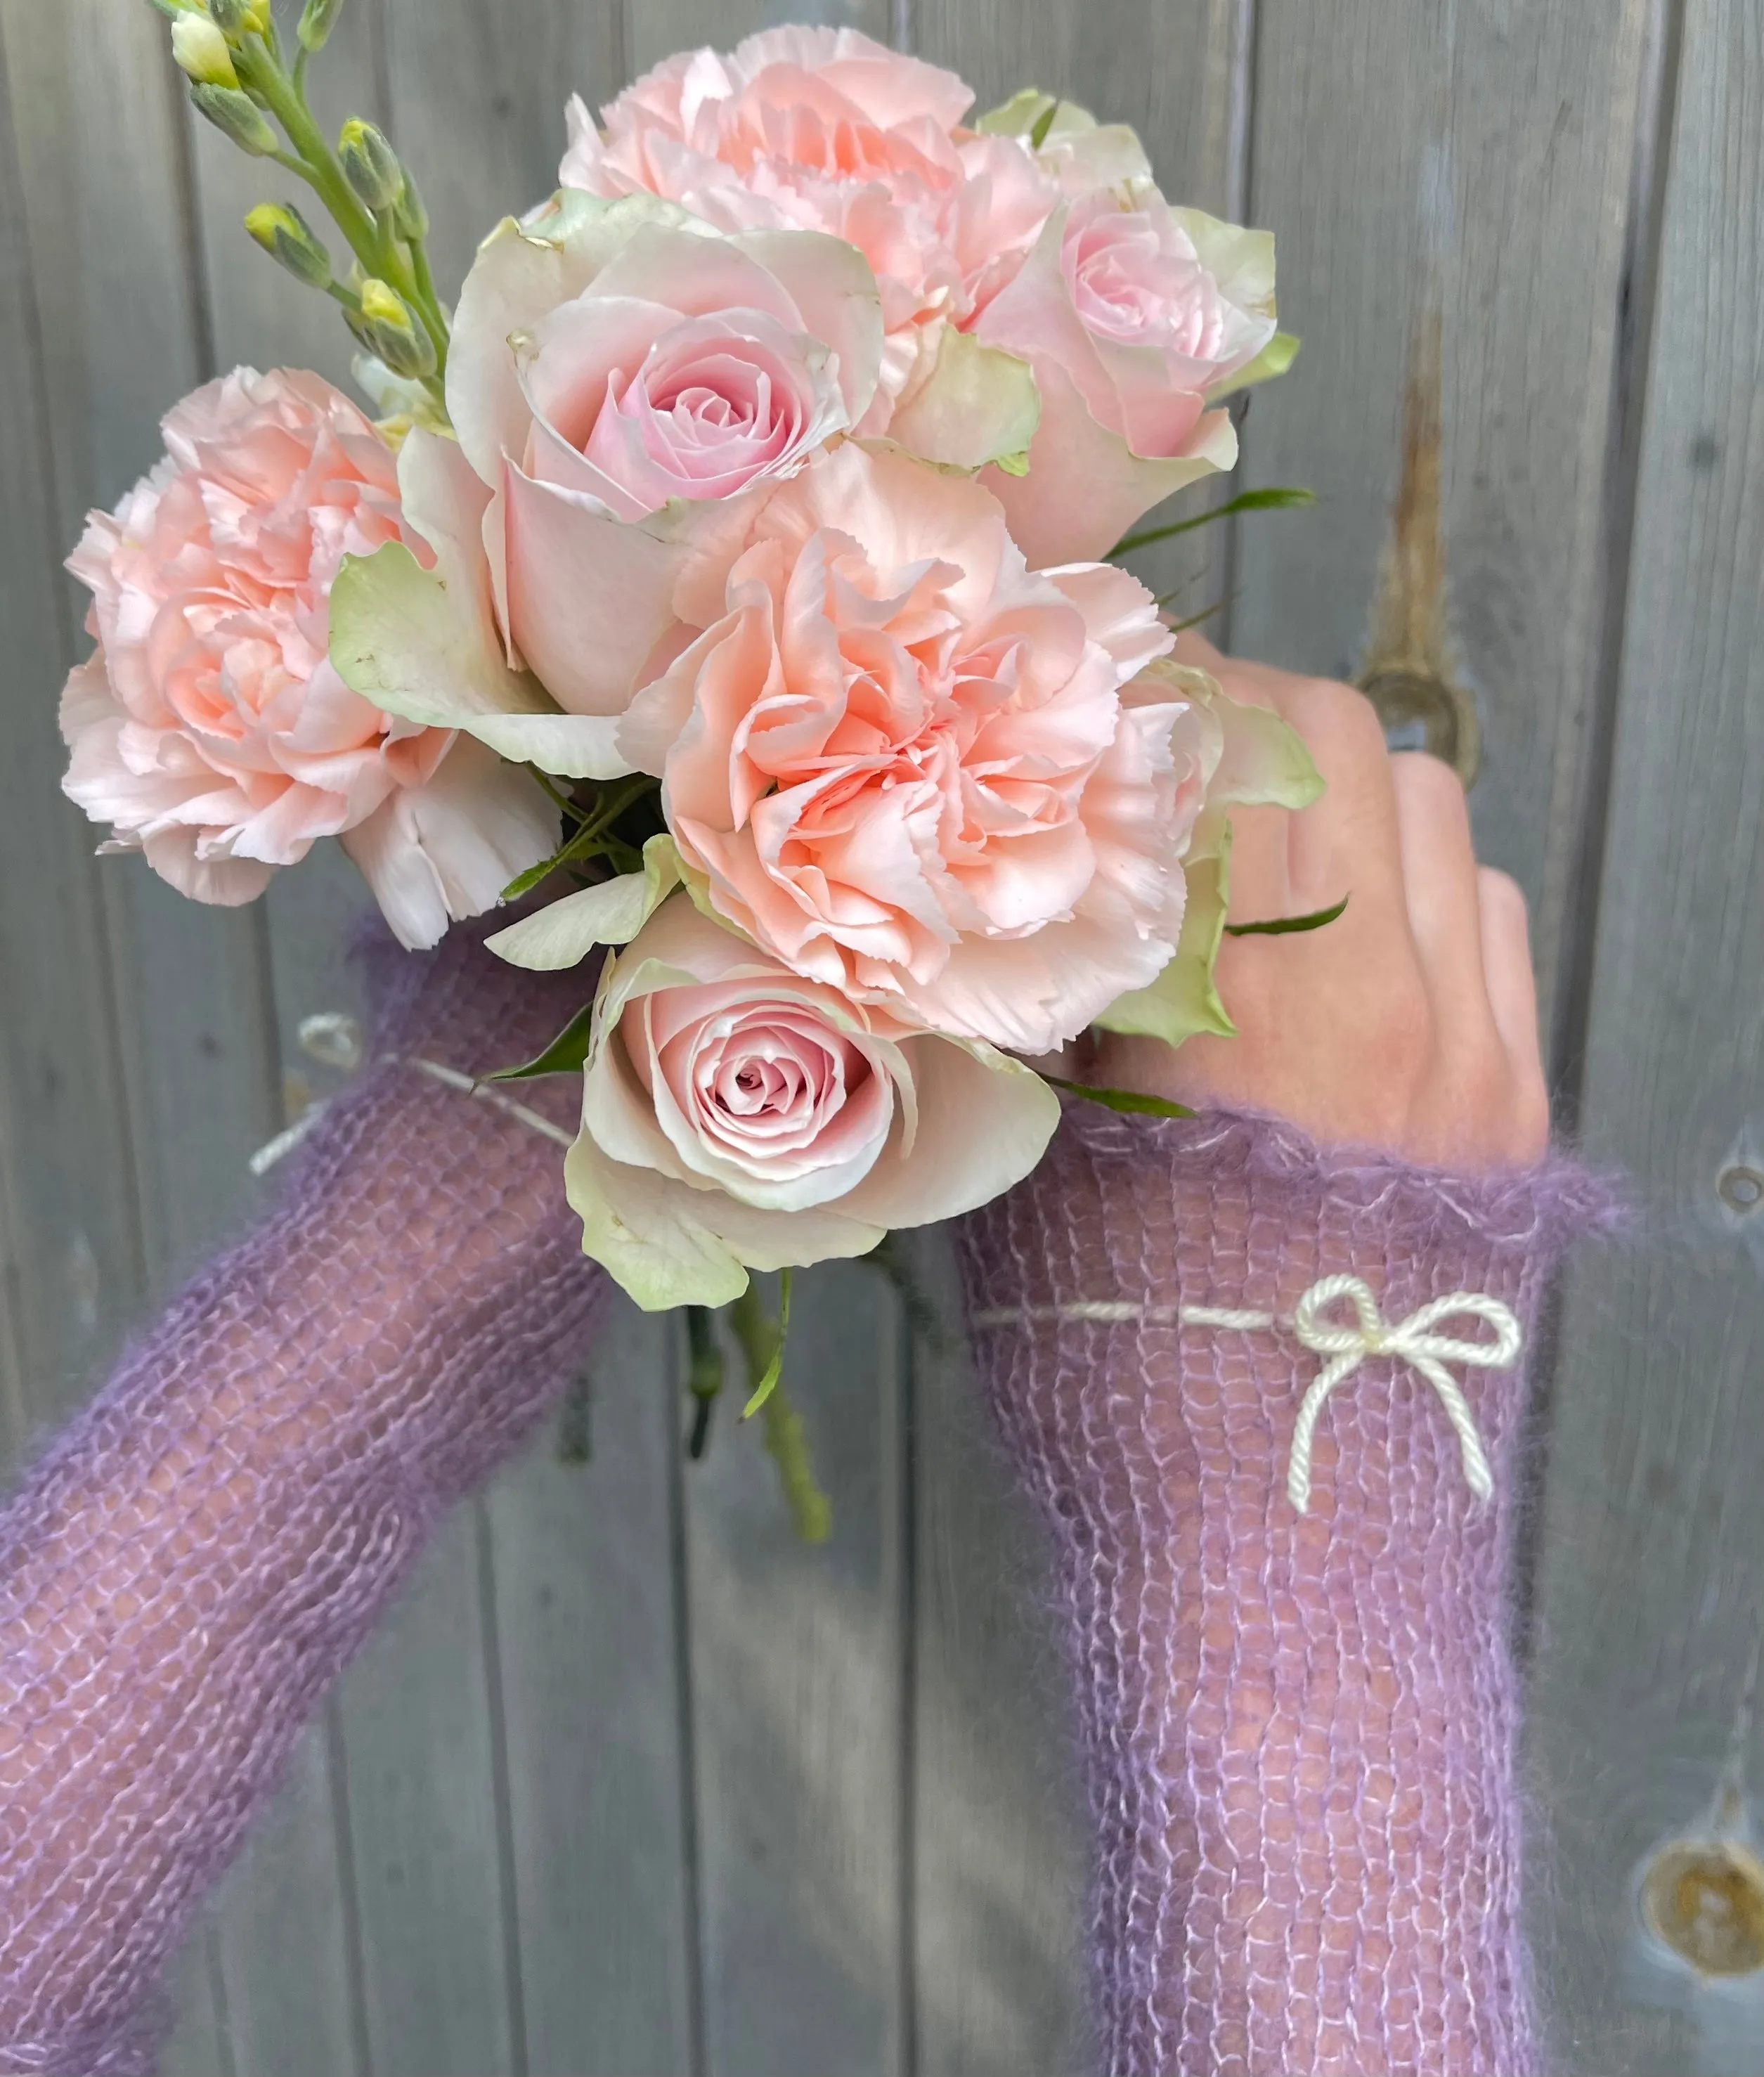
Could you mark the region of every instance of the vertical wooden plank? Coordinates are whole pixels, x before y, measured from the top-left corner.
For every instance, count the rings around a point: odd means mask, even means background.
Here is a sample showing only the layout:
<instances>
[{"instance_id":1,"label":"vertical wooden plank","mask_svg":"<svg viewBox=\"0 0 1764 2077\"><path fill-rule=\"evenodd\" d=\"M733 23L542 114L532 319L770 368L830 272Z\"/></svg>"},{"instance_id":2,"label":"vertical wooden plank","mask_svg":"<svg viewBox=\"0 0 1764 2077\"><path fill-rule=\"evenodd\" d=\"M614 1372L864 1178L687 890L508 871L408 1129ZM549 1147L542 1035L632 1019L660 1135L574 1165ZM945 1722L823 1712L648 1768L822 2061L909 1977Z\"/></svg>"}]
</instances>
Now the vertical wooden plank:
<instances>
[{"instance_id":1,"label":"vertical wooden plank","mask_svg":"<svg viewBox=\"0 0 1764 2077\"><path fill-rule=\"evenodd\" d=\"M945 1242L930 1236L917 1253L948 1337L942 1353L921 1343L914 1409L916 1643L914 1891L918 2048L925 2077L990 2077L1027 2068L1075 2068L1085 2061L1081 1930L1088 1828L1072 1751L1066 1670L1056 1660L1042 1588L1046 1559L1034 1525L1022 1515L960 1354L959 1294ZM1171 198L1228 214L1239 210L1246 83L1242 10L1230 0L1184 7L1133 0L1022 10L988 0L917 0L917 48L969 80L984 110L1030 82L1137 128ZM1138 558L1136 568L1179 615L1200 610L1229 587L1228 545L1222 526Z\"/></svg>"},{"instance_id":2,"label":"vertical wooden plank","mask_svg":"<svg viewBox=\"0 0 1764 2077\"><path fill-rule=\"evenodd\" d=\"M705 2065L713 2077L890 2077L905 2071L901 1742L903 1463L897 1305L878 1275L859 1265L829 1265L799 1275L787 1371L834 1516L831 1541L816 1550L799 1544L757 1433L722 1405L709 1457L687 1474L693 1719L700 1810Z\"/></svg>"},{"instance_id":3,"label":"vertical wooden plank","mask_svg":"<svg viewBox=\"0 0 1764 2077\"><path fill-rule=\"evenodd\" d=\"M925 1234L911 1251L929 1316L913 1340L915 1910L917 2069L924 2077L1014 2077L1026 2071L1071 2071L1092 2066L1083 1974L1081 1903L1088 1873L1089 1829L1079 1767L1070 1679L1048 1612L1048 1554L1042 1530L1014 1486L967 1360L959 1280L946 1235Z\"/></svg>"},{"instance_id":4,"label":"vertical wooden plank","mask_svg":"<svg viewBox=\"0 0 1764 2077\"><path fill-rule=\"evenodd\" d=\"M60 682L72 659L67 589L58 565L80 497L53 437L52 422L77 418L60 381L86 357L81 321L63 267L52 265L57 227L43 216L65 198L66 157L79 158L77 132L56 152L40 127L45 100L70 119L56 16L10 5L0 13L0 373L9 402L0 424L0 614L7 633L9 666L0 689L10 748L0 785L0 884L22 893L0 912L0 1160L10 1210L6 1306L18 1373L10 1392L12 1446L66 1405L116 1341L139 1304L143 1267L128 1115L117 1040L102 901L89 825L58 793L65 758L54 719Z\"/></svg>"},{"instance_id":5,"label":"vertical wooden plank","mask_svg":"<svg viewBox=\"0 0 1764 2077\"><path fill-rule=\"evenodd\" d=\"M515 1882L529 2063L539 2073L690 2072L693 2068L689 1910L675 1568L680 1400L672 1326L622 1302L590 1361L587 1463L562 1461L555 1434L490 1495Z\"/></svg>"},{"instance_id":6,"label":"vertical wooden plank","mask_svg":"<svg viewBox=\"0 0 1764 2077\"><path fill-rule=\"evenodd\" d=\"M634 77L676 52L708 44L721 51L730 51L743 38L762 28L793 23L855 27L880 41L889 41L892 23L888 0L625 0L628 24L626 32L631 74Z\"/></svg>"},{"instance_id":7,"label":"vertical wooden plank","mask_svg":"<svg viewBox=\"0 0 1764 2077\"><path fill-rule=\"evenodd\" d=\"M1309 485L1323 501L1321 511L1243 522L1234 635L1239 648L1288 665L1350 676L1358 660L1394 489L1408 339L1419 306L1436 293L1443 312L1444 531L1462 672L1480 709L1487 781L1472 798L1480 851L1520 878L1535 904L1535 946L1546 1020L1563 951L1587 780L1605 606L1603 577L1629 196L1645 74L1647 0L1605 0L1573 10L1491 5L1396 11L1361 0L1268 0L1259 9L1250 210L1279 239L1282 321L1306 341L1293 372L1255 397L1244 436L1254 479Z\"/></svg>"},{"instance_id":8,"label":"vertical wooden plank","mask_svg":"<svg viewBox=\"0 0 1764 2077\"><path fill-rule=\"evenodd\" d=\"M418 173L432 220L431 255L443 295L451 300L480 241L503 215L521 214L553 191L565 140L564 109L570 94L579 91L591 107L617 91L623 81L623 21L616 0L560 6L555 0L501 0L494 8L427 0L383 0L387 26L387 57L393 139Z\"/></svg>"},{"instance_id":9,"label":"vertical wooden plank","mask_svg":"<svg viewBox=\"0 0 1764 2077\"><path fill-rule=\"evenodd\" d=\"M1758 1204L1764 1148L1764 23L1749 0L1689 0L1685 10L1638 485L1616 751L1591 1012L1583 1118L1590 1149L1637 1177L1652 1213L1646 1247L1586 1262L1572 1281L1563 1322L1542 1570L1532 1742L1552 1821L1543 1939L1566 2071L1662 2072L1757 2067L1764 2045L1758 1978L1700 1979L1640 1942L1630 1885L1638 1862L1666 1837L1708 1831L1725 1771L1730 1825L1758 1823L1764 1764L1754 1709L1764 1567L1757 1495L1764 1476L1764 1210Z\"/></svg>"}]
</instances>

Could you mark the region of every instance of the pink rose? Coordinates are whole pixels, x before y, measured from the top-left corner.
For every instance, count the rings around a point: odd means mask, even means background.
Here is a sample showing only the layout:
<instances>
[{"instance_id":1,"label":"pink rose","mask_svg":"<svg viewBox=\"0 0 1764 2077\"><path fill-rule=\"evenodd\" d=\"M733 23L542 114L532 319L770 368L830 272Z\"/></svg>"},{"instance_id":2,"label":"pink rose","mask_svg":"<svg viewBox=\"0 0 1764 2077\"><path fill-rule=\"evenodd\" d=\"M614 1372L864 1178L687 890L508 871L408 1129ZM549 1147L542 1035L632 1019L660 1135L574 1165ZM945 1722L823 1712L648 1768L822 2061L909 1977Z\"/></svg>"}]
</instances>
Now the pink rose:
<instances>
[{"instance_id":1,"label":"pink rose","mask_svg":"<svg viewBox=\"0 0 1764 2077\"><path fill-rule=\"evenodd\" d=\"M776 1268L867 1251L889 1230L947 1217L987 1201L1030 1171L1042 1154L1059 1114L1051 1092L1034 1074L988 1048L915 1031L818 982L791 972L676 896L659 908L605 974L585 1080L581 1134L566 1162L566 1188L585 1224L585 1245L645 1307L725 1303L746 1288L748 1268Z\"/></svg>"},{"instance_id":2,"label":"pink rose","mask_svg":"<svg viewBox=\"0 0 1764 2077\"><path fill-rule=\"evenodd\" d=\"M734 522L717 509L795 472L819 446L861 417L874 391L881 339L876 283L859 252L819 233L767 231L726 239L647 197L610 204L580 194L563 194L521 225L508 220L484 243L460 297L447 381L449 409L465 457L493 494L483 530L494 595L509 643L568 713L614 714L666 617L640 618L632 602L683 541ZM647 531L618 524L657 516Z\"/></svg>"},{"instance_id":3,"label":"pink rose","mask_svg":"<svg viewBox=\"0 0 1764 2077\"><path fill-rule=\"evenodd\" d=\"M406 944L435 943L449 919L489 907L513 875L548 853L557 821L539 789L475 744L389 717L347 689L328 661L328 592L343 556L368 555L401 533L395 457L360 410L314 375L242 368L185 398L164 420L167 457L108 514L94 512L69 566L94 595L87 623L100 646L68 679L60 725L73 755L64 789L94 819L113 825L105 851L140 850L152 868L188 896L235 905L261 893L275 868L300 860L318 836L339 833Z\"/></svg>"},{"instance_id":4,"label":"pink rose","mask_svg":"<svg viewBox=\"0 0 1764 2077\"><path fill-rule=\"evenodd\" d=\"M688 870L702 876L716 910L791 968L906 1020L1031 1054L1050 1051L1084 1028L1114 997L1155 978L1175 947L1184 902L1181 857L1195 802L1179 800L1169 741L1179 699L1124 705L1120 688L1171 645L1149 593L1126 572L1100 565L1031 574L994 498L979 485L849 443L817 461L763 505L721 583L679 603L702 632L631 705L620 743L634 765L662 775L667 818Z\"/></svg>"},{"instance_id":5,"label":"pink rose","mask_svg":"<svg viewBox=\"0 0 1764 2077\"><path fill-rule=\"evenodd\" d=\"M1009 275L1033 243L1058 193L1018 139L956 131L973 96L954 73L885 48L851 28L788 27L751 36L726 58L708 48L670 57L603 110L604 136L578 98L569 108L570 144L559 173L562 184L608 197L645 192L676 201L706 221L730 231L788 224L821 230L849 241L865 254L880 285L887 338L880 390L861 432L885 431L893 410L930 377L945 321L960 323Z\"/></svg>"},{"instance_id":6,"label":"pink rose","mask_svg":"<svg viewBox=\"0 0 1764 2077\"><path fill-rule=\"evenodd\" d=\"M1236 438L1227 414L1209 407L1209 398L1255 360L1275 335L1272 237L1169 206L1147 181L1136 181L1064 202L1051 214L1029 260L978 317L976 335L1030 361L1042 403L1026 477L988 476L1032 564L1104 556L1145 511L1189 482L1236 462Z\"/></svg>"}]
</instances>

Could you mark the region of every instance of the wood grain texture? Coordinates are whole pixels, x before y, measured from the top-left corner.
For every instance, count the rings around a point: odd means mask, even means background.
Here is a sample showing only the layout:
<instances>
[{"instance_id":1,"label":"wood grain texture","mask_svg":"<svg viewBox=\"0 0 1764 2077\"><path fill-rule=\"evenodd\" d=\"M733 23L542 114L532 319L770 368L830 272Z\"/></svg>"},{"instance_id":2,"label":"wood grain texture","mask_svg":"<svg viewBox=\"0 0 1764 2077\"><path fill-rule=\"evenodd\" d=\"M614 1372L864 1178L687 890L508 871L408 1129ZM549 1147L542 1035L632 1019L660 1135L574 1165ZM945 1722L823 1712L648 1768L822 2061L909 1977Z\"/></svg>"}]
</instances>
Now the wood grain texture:
<instances>
[{"instance_id":1,"label":"wood grain texture","mask_svg":"<svg viewBox=\"0 0 1764 2077\"><path fill-rule=\"evenodd\" d=\"M881 42L891 40L890 0L624 0L626 17L626 42L630 73L634 77L676 52L707 44L726 52L748 35L765 27L793 23L855 27Z\"/></svg>"},{"instance_id":2,"label":"wood grain texture","mask_svg":"<svg viewBox=\"0 0 1764 2077\"><path fill-rule=\"evenodd\" d=\"M855 1265L828 1265L800 1274L785 1376L809 1431L818 1472L834 1509L831 1541L813 1550L798 1542L756 1427L740 1426L738 1364L708 1456L686 1475L693 1725L697 1763L705 2071L715 2077L894 2077L904 2070L902 1688L903 1451L897 1301L876 1272Z\"/></svg>"},{"instance_id":3,"label":"wood grain texture","mask_svg":"<svg viewBox=\"0 0 1764 2077\"><path fill-rule=\"evenodd\" d=\"M1487 776L1472 798L1480 851L1518 876L1535 904L1535 948L1547 1020L1562 950L1591 747L1585 732L1600 666L1613 377L1647 9L1644 0L1595 0L1579 8L1525 8L1504 3L1396 10L1354 0L1265 0L1258 10L1250 214L1278 236L1282 323L1306 341L1293 372L1254 395L1243 437L1251 477L1314 488L1321 510L1242 522L1232 638L1242 651L1295 668L1351 676L1359 659L1394 489L1408 339L1421 303L1437 293L1444 317L1445 531L1461 668L1480 706Z\"/></svg>"},{"instance_id":4,"label":"wood grain texture","mask_svg":"<svg viewBox=\"0 0 1764 2077\"><path fill-rule=\"evenodd\" d=\"M1691 0L1686 10L1643 439L1586 1080L1585 1128L1591 1151L1635 1176L1651 1213L1645 1247L1583 1263L1570 1289L1554 1413L1532 1744L1554 1843L1539 1926L1565 2072L1752 2070L1764 2054L1764 2004L1754 1982L1704 1986L1648 1958L1637 1942L1629 1884L1637 1861L1667 1836L1705 1829L1723 1768L1754 1825L1764 1774L1755 1704L1764 1576L1758 1495L1764 1478L1764 1212L1724 1205L1717 1184L1764 1154L1764 396L1763 24L1750 0Z\"/></svg>"},{"instance_id":5,"label":"wood grain texture","mask_svg":"<svg viewBox=\"0 0 1764 2077\"><path fill-rule=\"evenodd\" d=\"M561 1461L555 1430L490 1493L515 1892L529 2067L536 2073L691 2072L692 1954L677 1608L679 1399L673 1323L621 1301L601 1342L585 1356L590 1382L588 1463Z\"/></svg>"},{"instance_id":6,"label":"wood grain texture","mask_svg":"<svg viewBox=\"0 0 1764 2077\"><path fill-rule=\"evenodd\" d=\"M1017 2077L1024 2071L1070 2071L1091 2067L1081 1942L1089 1838L1069 1680L1049 1609L1048 1554L1042 1533L1015 1486L967 1362L958 1276L946 1233L918 1236L910 1255L929 1317L913 1340L912 1417L914 1460L914 1930L917 2068L922 2077Z\"/></svg>"}]
</instances>

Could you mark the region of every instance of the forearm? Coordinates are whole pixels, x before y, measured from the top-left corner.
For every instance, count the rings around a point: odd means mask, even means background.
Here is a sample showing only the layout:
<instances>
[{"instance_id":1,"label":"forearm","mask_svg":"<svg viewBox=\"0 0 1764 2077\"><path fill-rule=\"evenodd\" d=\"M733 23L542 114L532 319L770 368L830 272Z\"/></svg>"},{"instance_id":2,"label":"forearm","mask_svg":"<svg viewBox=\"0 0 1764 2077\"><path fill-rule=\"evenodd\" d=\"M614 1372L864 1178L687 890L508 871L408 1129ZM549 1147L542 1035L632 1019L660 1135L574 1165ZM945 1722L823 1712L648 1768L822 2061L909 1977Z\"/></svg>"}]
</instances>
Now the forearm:
<instances>
[{"instance_id":1,"label":"forearm","mask_svg":"<svg viewBox=\"0 0 1764 2077\"><path fill-rule=\"evenodd\" d=\"M0 2070L131 2071L148 2067L141 2013L196 1900L231 1858L327 1688L360 1646L441 1513L530 1435L585 1357L605 1281L580 1256L579 1230L564 1203L555 1148L504 1113L385 1061L345 1096L314 1135L275 1213L191 1281L0 1514Z\"/></svg>"},{"instance_id":2,"label":"forearm","mask_svg":"<svg viewBox=\"0 0 1764 2077\"><path fill-rule=\"evenodd\" d=\"M1511 1309L1529 1342L1543 1281L1569 1234L1600 1213L1600 1193L1566 1166L1458 1185L1396 1161L1325 1156L1283 1127L1223 1119L1159 1126L1071 1114L1038 1176L967 1223L965 1253L978 1363L1020 1468L1052 1528L1071 1638L1099 1851L1091 1936L1109 2071L1526 2071L1536 2050L1519 1929L1516 1689L1506 1634L1513 1463L1525 1368L1456 1368L1493 1485L1486 1501L1471 1492L1461 1441L1433 1385L1401 1359L1370 1357L1335 1389L1318 1417L1305 1513L1288 1491L1296 1415L1324 1361L1294 1337L1293 1309L1321 1276L1345 1271L1362 1277L1392 1326L1431 1299L1468 1291ZM1184 1318L1194 1310L1275 1318L1271 1329ZM1471 1319L1441 1326L1469 1340L1491 1330Z\"/></svg>"}]
</instances>

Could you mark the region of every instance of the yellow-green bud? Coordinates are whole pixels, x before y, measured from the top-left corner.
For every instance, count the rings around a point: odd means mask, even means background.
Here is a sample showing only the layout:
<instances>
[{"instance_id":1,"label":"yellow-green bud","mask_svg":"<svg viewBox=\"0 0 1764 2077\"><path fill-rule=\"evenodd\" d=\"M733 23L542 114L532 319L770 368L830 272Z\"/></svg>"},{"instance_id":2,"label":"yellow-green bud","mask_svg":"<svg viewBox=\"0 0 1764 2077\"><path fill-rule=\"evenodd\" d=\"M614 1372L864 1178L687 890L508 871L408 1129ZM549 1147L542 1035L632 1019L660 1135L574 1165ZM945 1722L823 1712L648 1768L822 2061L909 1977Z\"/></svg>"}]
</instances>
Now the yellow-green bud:
<instances>
[{"instance_id":1,"label":"yellow-green bud","mask_svg":"<svg viewBox=\"0 0 1764 2077\"><path fill-rule=\"evenodd\" d=\"M248 0L206 0L207 11L214 22L228 38L235 39L252 25L249 19L252 10Z\"/></svg>"},{"instance_id":2,"label":"yellow-green bud","mask_svg":"<svg viewBox=\"0 0 1764 2077\"><path fill-rule=\"evenodd\" d=\"M239 85L226 39L221 27L205 14L185 13L173 23L172 48L176 62L193 81L199 84L236 89Z\"/></svg>"},{"instance_id":3,"label":"yellow-green bud","mask_svg":"<svg viewBox=\"0 0 1764 2077\"><path fill-rule=\"evenodd\" d=\"M426 238L430 226L428 212L416 185L407 170L404 175L400 195L394 206L393 226L399 235L410 241L418 241Z\"/></svg>"},{"instance_id":4,"label":"yellow-green bud","mask_svg":"<svg viewBox=\"0 0 1764 2077\"><path fill-rule=\"evenodd\" d=\"M393 207L400 198L404 177L398 159L384 134L372 123L358 117L343 123L339 139L339 156L345 174L356 197L368 210L377 214Z\"/></svg>"},{"instance_id":5,"label":"yellow-green bud","mask_svg":"<svg viewBox=\"0 0 1764 2077\"><path fill-rule=\"evenodd\" d=\"M343 0L307 0L297 30L297 39L303 48L310 52L315 52L322 48L330 35L341 10Z\"/></svg>"},{"instance_id":6,"label":"yellow-green bud","mask_svg":"<svg viewBox=\"0 0 1764 2077\"><path fill-rule=\"evenodd\" d=\"M360 284L359 317L350 312L351 329L358 339L397 375L418 381L434 374L437 364L434 345L426 331L418 325L404 299L381 280L369 277Z\"/></svg>"},{"instance_id":7,"label":"yellow-green bud","mask_svg":"<svg viewBox=\"0 0 1764 2077\"><path fill-rule=\"evenodd\" d=\"M278 148L277 135L251 98L243 89L195 82L191 88L191 98L198 110L244 151L252 156L268 156Z\"/></svg>"},{"instance_id":8,"label":"yellow-green bud","mask_svg":"<svg viewBox=\"0 0 1764 2077\"><path fill-rule=\"evenodd\" d=\"M334 273L330 254L297 209L287 205L265 202L253 208L244 218L245 227L252 239L298 280L322 289L330 285Z\"/></svg>"}]
</instances>

